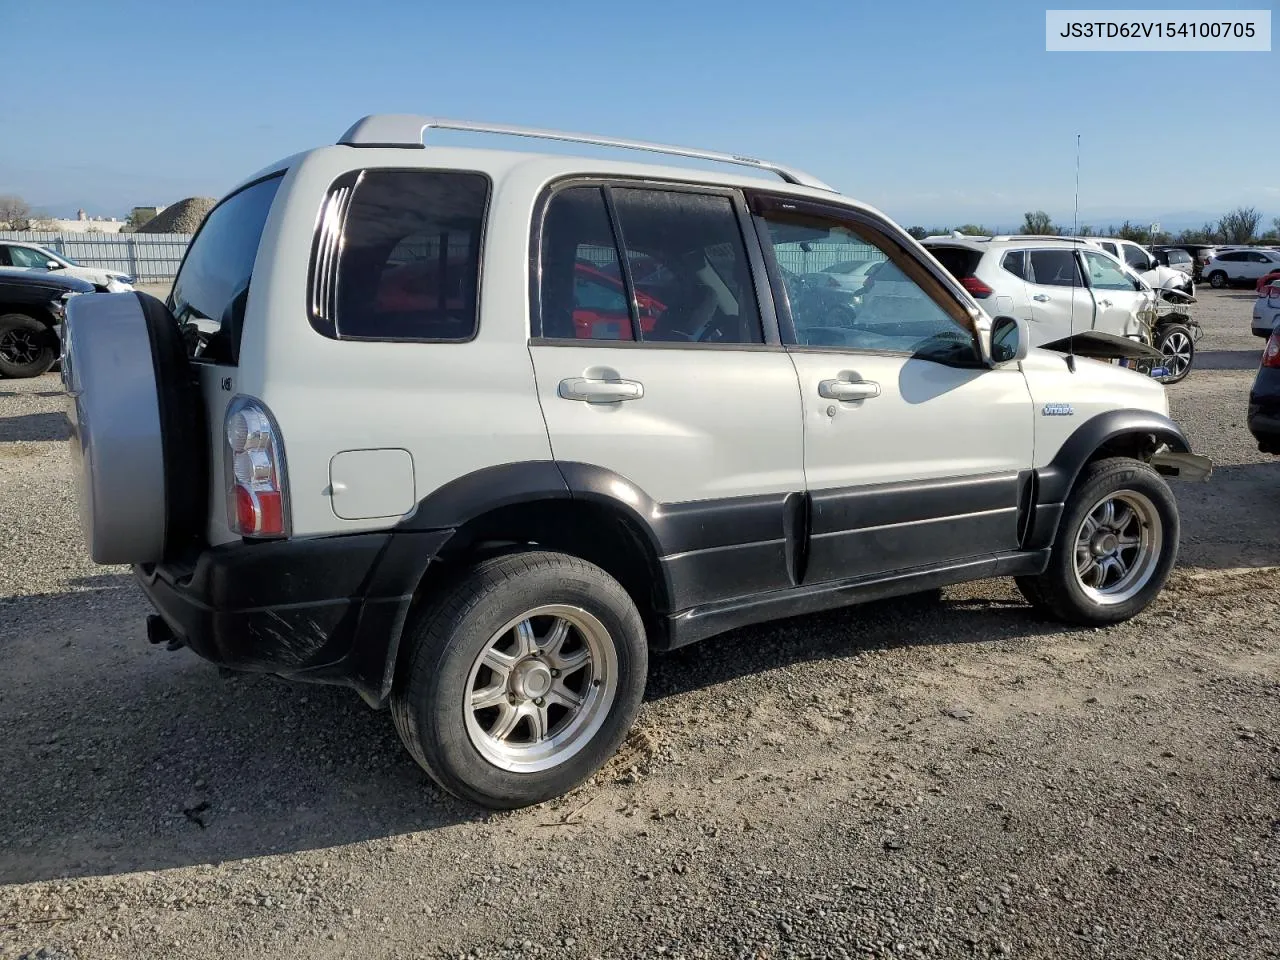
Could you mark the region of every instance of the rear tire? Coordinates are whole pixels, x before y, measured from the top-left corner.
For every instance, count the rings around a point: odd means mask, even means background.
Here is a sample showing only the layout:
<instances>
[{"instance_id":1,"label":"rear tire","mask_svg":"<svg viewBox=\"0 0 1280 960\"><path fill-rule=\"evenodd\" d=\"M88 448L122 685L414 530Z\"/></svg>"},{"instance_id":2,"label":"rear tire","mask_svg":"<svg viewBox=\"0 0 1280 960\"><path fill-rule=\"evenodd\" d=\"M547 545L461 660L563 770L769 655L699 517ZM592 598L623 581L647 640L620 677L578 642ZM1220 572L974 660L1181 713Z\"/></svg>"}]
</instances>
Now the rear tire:
<instances>
[{"instance_id":1,"label":"rear tire","mask_svg":"<svg viewBox=\"0 0 1280 960\"><path fill-rule=\"evenodd\" d=\"M1129 619L1145 609L1163 588L1178 553L1179 517L1173 493L1157 472L1146 463L1128 458L1110 458L1087 465L1066 502L1047 568L1042 575L1015 578L1020 590L1031 605L1060 621L1087 626L1109 625Z\"/></svg>"},{"instance_id":2,"label":"rear tire","mask_svg":"<svg viewBox=\"0 0 1280 960\"><path fill-rule=\"evenodd\" d=\"M477 564L427 608L405 632L405 667L399 672L391 703L395 726L408 751L442 788L457 796L489 808L510 810L561 796L593 774L614 753L627 734L642 700L647 676L647 641L641 617L627 592L603 570L575 557L543 550L502 555Z\"/></svg>"},{"instance_id":3,"label":"rear tire","mask_svg":"<svg viewBox=\"0 0 1280 960\"><path fill-rule=\"evenodd\" d=\"M57 359L56 335L46 324L31 316L19 313L11 313L0 316L0 376L15 379L31 378L47 372Z\"/></svg>"},{"instance_id":4,"label":"rear tire","mask_svg":"<svg viewBox=\"0 0 1280 960\"><path fill-rule=\"evenodd\" d=\"M1227 279L1225 273L1221 271L1216 271L1211 273L1208 279L1212 288L1217 289L1224 289L1227 285Z\"/></svg>"}]
</instances>

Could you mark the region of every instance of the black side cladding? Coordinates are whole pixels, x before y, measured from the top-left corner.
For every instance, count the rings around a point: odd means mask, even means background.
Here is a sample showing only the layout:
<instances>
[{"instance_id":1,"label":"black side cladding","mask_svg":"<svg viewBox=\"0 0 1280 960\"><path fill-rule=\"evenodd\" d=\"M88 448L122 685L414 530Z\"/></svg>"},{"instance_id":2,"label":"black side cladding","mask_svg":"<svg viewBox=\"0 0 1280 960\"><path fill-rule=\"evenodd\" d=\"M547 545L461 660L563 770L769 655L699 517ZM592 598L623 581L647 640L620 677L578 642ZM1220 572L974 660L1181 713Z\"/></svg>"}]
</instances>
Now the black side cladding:
<instances>
[{"instance_id":1,"label":"black side cladding","mask_svg":"<svg viewBox=\"0 0 1280 960\"><path fill-rule=\"evenodd\" d=\"M208 499L208 460L203 399L177 322L164 303L153 296L134 291L142 310L150 341L156 387L164 463L165 514L165 561L179 559L203 543Z\"/></svg>"}]
</instances>

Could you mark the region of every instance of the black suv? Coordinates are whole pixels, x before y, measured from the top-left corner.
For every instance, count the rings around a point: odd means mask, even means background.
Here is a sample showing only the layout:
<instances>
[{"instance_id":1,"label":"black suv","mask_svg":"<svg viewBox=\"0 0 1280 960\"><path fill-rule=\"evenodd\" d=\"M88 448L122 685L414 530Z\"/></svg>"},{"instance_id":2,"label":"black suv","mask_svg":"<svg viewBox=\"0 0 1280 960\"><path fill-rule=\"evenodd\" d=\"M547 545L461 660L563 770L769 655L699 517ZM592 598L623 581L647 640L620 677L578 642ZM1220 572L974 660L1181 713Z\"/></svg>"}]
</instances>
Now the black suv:
<instances>
[{"instance_id":1,"label":"black suv","mask_svg":"<svg viewBox=\"0 0 1280 960\"><path fill-rule=\"evenodd\" d=\"M73 278L29 271L0 268L0 377L25 378L37 376L49 370L57 359L59 348L57 328L64 320L66 301L75 295L94 292L94 287L87 282Z\"/></svg>"}]
</instances>

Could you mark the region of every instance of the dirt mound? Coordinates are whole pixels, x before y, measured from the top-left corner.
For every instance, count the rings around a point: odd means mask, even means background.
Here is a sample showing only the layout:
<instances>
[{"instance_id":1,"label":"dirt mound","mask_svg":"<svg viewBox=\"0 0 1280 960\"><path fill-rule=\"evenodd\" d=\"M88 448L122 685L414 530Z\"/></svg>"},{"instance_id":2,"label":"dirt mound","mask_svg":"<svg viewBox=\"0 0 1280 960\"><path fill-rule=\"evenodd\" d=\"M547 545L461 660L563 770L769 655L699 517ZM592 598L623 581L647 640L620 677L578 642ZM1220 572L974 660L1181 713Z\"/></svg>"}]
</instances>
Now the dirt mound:
<instances>
[{"instance_id":1,"label":"dirt mound","mask_svg":"<svg viewBox=\"0 0 1280 960\"><path fill-rule=\"evenodd\" d=\"M168 206L144 225L138 228L138 233L194 233L199 227L205 217L215 204L216 199L204 197L193 197L178 201Z\"/></svg>"}]
</instances>

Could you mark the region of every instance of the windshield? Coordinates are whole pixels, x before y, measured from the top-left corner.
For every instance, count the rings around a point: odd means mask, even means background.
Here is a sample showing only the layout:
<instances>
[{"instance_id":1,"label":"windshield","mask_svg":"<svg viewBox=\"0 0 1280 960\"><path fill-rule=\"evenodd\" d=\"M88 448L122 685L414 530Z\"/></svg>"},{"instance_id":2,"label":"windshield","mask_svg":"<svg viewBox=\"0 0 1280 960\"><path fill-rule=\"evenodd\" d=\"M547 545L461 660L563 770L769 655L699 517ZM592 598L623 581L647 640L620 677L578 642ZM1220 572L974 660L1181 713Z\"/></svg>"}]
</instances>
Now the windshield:
<instances>
[{"instance_id":1,"label":"windshield","mask_svg":"<svg viewBox=\"0 0 1280 960\"><path fill-rule=\"evenodd\" d=\"M76 260L64 255L55 253L47 248L38 245L37 249L48 256L48 258L58 261L67 265L77 267L81 266Z\"/></svg>"}]
</instances>

